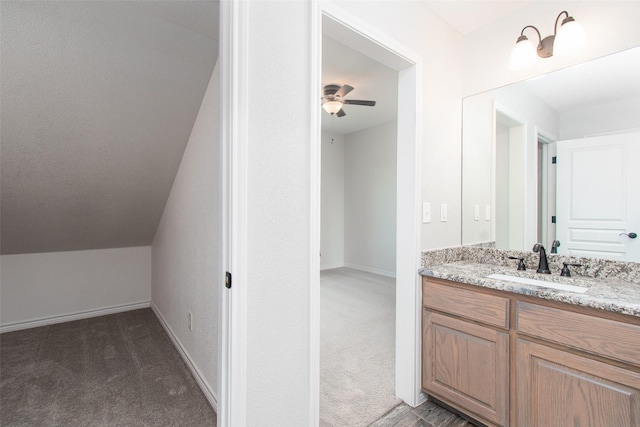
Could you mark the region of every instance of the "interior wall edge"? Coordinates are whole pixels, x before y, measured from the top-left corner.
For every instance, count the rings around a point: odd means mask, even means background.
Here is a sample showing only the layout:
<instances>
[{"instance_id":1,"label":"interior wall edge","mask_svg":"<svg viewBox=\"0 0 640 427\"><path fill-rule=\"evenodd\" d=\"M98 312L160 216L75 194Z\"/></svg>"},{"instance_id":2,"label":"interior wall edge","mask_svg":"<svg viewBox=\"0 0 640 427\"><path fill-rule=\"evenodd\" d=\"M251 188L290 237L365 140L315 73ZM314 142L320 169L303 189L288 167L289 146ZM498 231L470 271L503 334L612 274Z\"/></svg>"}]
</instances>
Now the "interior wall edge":
<instances>
[{"instance_id":1,"label":"interior wall edge","mask_svg":"<svg viewBox=\"0 0 640 427\"><path fill-rule=\"evenodd\" d=\"M192 374L195 380L205 397L216 413L218 413L218 401L217 396L214 390L204 377L200 370L178 338L164 318L159 308L151 301L150 305L153 312L156 316L176 349Z\"/></svg>"},{"instance_id":2,"label":"interior wall edge","mask_svg":"<svg viewBox=\"0 0 640 427\"><path fill-rule=\"evenodd\" d=\"M146 308L150 308L151 301L142 301L133 303L119 305L85 311L41 318L24 321L15 322L0 326L0 334L10 332L39 327L72 321L85 319L124 312Z\"/></svg>"}]
</instances>

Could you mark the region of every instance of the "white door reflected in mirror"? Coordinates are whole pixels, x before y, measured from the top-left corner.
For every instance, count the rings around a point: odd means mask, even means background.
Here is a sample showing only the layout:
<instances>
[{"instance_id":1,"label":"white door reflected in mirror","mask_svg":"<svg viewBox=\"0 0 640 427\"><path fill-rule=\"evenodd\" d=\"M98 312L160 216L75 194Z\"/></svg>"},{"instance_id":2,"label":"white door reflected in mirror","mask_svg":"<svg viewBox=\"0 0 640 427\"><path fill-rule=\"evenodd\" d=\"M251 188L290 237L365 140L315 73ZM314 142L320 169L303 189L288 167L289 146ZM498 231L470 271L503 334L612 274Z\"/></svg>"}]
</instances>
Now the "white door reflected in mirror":
<instances>
[{"instance_id":1,"label":"white door reflected in mirror","mask_svg":"<svg viewBox=\"0 0 640 427\"><path fill-rule=\"evenodd\" d=\"M561 141L557 143L558 154L557 171L557 223L556 234L562 245L557 249L559 253L624 261L633 261L640 262L640 241L629 238L626 234L640 229L640 166L637 162L640 158L640 132L629 133Z\"/></svg>"}]
</instances>

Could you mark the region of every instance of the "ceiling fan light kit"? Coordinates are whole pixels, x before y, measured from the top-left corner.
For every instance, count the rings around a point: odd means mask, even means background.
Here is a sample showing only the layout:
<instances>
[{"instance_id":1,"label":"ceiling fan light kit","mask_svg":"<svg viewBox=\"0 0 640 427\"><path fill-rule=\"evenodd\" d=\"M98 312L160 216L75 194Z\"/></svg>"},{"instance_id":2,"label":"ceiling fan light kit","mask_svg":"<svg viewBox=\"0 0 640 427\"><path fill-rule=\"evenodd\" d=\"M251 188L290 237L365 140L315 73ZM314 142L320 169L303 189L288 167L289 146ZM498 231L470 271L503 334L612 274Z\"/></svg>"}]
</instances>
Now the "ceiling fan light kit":
<instances>
[{"instance_id":1,"label":"ceiling fan light kit","mask_svg":"<svg viewBox=\"0 0 640 427\"><path fill-rule=\"evenodd\" d=\"M341 110L343 105L341 102L335 101L327 101L322 104L323 109L328 113L332 115L337 113Z\"/></svg>"},{"instance_id":2,"label":"ceiling fan light kit","mask_svg":"<svg viewBox=\"0 0 640 427\"><path fill-rule=\"evenodd\" d=\"M557 16L554 27L554 34L543 38L536 26L528 25L523 28L512 51L510 61L510 69L515 70L520 70L528 68L536 63L538 58L547 58L554 55L559 56L564 56L577 52L586 46L587 42L586 34L580 24L576 22L574 18L570 16L567 11L563 11ZM539 40L537 47L532 43L524 33L528 28L535 30ZM558 23L563 14L565 17L558 28Z\"/></svg>"},{"instance_id":3,"label":"ceiling fan light kit","mask_svg":"<svg viewBox=\"0 0 640 427\"><path fill-rule=\"evenodd\" d=\"M323 87L322 106L325 111L333 116L342 117L346 115L343 109L344 104L366 106L375 106L376 102L375 101L355 100L348 100L343 97L354 89L354 87L347 85L342 85L330 84Z\"/></svg>"}]
</instances>

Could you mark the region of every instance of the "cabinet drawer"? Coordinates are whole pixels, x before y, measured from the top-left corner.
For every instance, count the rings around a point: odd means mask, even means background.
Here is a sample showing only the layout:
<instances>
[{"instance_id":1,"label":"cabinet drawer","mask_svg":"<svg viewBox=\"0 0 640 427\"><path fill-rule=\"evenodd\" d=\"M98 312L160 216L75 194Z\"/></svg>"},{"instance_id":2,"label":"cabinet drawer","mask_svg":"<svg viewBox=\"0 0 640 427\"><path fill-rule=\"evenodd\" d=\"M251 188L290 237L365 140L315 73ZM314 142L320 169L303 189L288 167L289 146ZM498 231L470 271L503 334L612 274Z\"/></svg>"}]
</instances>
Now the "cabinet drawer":
<instances>
[{"instance_id":1,"label":"cabinet drawer","mask_svg":"<svg viewBox=\"0 0 640 427\"><path fill-rule=\"evenodd\" d=\"M480 322L506 329L509 327L508 317L509 309L509 300L505 298L450 286L443 284L436 283L426 278L423 282L423 306Z\"/></svg>"},{"instance_id":2,"label":"cabinet drawer","mask_svg":"<svg viewBox=\"0 0 640 427\"><path fill-rule=\"evenodd\" d=\"M598 355L640 366L640 326L615 321L523 302L517 302L516 328L519 332Z\"/></svg>"}]
</instances>

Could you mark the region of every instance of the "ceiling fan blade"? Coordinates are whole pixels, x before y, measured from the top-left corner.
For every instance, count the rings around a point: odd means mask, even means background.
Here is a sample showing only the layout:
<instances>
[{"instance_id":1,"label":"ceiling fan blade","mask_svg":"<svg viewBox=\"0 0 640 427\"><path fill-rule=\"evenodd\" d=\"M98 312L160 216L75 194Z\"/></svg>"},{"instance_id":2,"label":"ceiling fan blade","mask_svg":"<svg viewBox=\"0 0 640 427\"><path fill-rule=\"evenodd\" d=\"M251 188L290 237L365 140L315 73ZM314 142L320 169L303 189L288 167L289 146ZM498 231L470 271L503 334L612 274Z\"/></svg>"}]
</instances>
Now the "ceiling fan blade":
<instances>
[{"instance_id":1,"label":"ceiling fan blade","mask_svg":"<svg viewBox=\"0 0 640 427\"><path fill-rule=\"evenodd\" d=\"M334 96L337 97L342 98L345 96L355 88L349 85L343 85L335 94Z\"/></svg>"},{"instance_id":2,"label":"ceiling fan blade","mask_svg":"<svg viewBox=\"0 0 640 427\"><path fill-rule=\"evenodd\" d=\"M343 109L341 109L336 113L337 117L342 117L346 115L346 114Z\"/></svg>"},{"instance_id":3,"label":"ceiling fan blade","mask_svg":"<svg viewBox=\"0 0 640 427\"><path fill-rule=\"evenodd\" d=\"M376 105L376 101L356 100L343 100L343 103L346 104L354 105L369 106L374 106Z\"/></svg>"}]
</instances>

